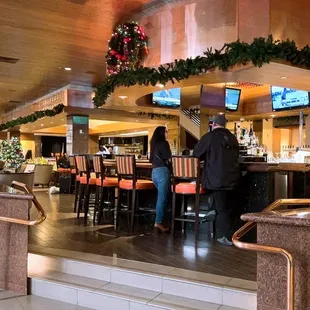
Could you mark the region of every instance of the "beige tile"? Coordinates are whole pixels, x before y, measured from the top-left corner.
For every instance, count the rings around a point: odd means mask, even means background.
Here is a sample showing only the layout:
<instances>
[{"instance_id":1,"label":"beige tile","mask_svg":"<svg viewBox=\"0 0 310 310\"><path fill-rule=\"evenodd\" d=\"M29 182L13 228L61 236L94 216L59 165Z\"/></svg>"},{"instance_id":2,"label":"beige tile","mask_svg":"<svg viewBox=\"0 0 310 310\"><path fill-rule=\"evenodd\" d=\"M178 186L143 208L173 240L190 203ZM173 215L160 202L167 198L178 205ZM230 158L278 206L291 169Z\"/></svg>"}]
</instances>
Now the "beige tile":
<instances>
[{"instance_id":1,"label":"beige tile","mask_svg":"<svg viewBox=\"0 0 310 310\"><path fill-rule=\"evenodd\" d=\"M36 278L42 279L44 281L48 280L52 280L54 283L58 283L61 284L80 289L93 290L100 288L104 286L109 283L107 281L103 281L90 278L83 277L69 274L62 273L55 271L49 271L40 274L36 274L35 277Z\"/></svg>"},{"instance_id":2,"label":"beige tile","mask_svg":"<svg viewBox=\"0 0 310 310\"><path fill-rule=\"evenodd\" d=\"M200 283L196 283L176 280L174 279L167 279L163 278L163 287L162 292L165 294L173 295L202 301L207 302L218 304L222 304L223 288L220 286L212 284L208 285Z\"/></svg>"},{"instance_id":3,"label":"beige tile","mask_svg":"<svg viewBox=\"0 0 310 310\"><path fill-rule=\"evenodd\" d=\"M245 309L238 308L227 306L222 306L218 309L221 310L243 310Z\"/></svg>"},{"instance_id":4,"label":"beige tile","mask_svg":"<svg viewBox=\"0 0 310 310\"><path fill-rule=\"evenodd\" d=\"M8 299L2 300L0 302L0 310L25 310L18 301L17 299L13 298L12 299Z\"/></svg>"},{"instance_id":5,"label":"beige tile","mask_svg":"<svg viewBox=\"0 0 310 310\"><path fill-rule=\"evenodd\" d=\"M162 292L162 278L163 277L150 274L125 270L126 269L116 269L111 271L111 282L113 283L130 286L153 291Z\"/></svg>"},{"instance_id":6,"label":"beige tile","mask_svg":"<svg viewBox=\"0 0 310 310\"><path fill-rule=\"evenodd\" d=\"M223 300L222 304L228 306L240 308L248 310L256 310L257 308L257 294L253 292L248 292L240 290L241 289L228 288L224 287L226 288L223 288Z\"/></svg>"},{"instance_id":7,"label":"beige tile","mask_svg":"<svg viewBox=\"0 0 310 310\"><path fill-rule=\"evenodd\" d=\"M188 280L200 283L214 284L222 286L226 285L233 279L229 277L215 275L207 273L192 271L190 270L180 269L177 268L173 270L165 277L179 278L184 280Z\"/></svg>"},{"instance_id":8,"label":"beige tile","mask_svg":"<svg viewBox=\"0 0 310 310\"><path fill-rule=\"evenodd\" d=\"M244 280L240 279L232 278L234 279L230 279L232 280L228 282L227 287L230 287L243 289L253 291L257 291L257 282Z\"/></svg>"},{"instance_id":9,"label":"beige tile","mask_svg":"<svg viewBox=\"0 0 310 310\"><path fill-rule=\"evenodd\" d=\"M168 274L176 268L172 267L142 262L130 260L114 258L113 265L119 267L138 271L142 271L155 274L166 275Z\"/></svg>"},{"instance_id":10,"label":"beige tile","mask_svg":"<svg viewBox=\"0 0 310 310\"><path fill-rule=\"evenodd\" d=\"M23 296L21 294L5 290L2 290L1 288L0 293L0 300L8 299L10 298Z\"/></svg>"},{"instance_id":11,"label":"beige tile","mask_svg":"<svg viewBox=\"0 0 310 310\"><path fill-rule=\"evenodd\" d=\"M150 302L147 304L149 305L161 307L165 307L169 309L183 310L218 310L220 306L221 305L190 299L176 296L165 294L160 294L160 295Z\"/></svg>"},{"instance_id":12,"label":"beige tile","mask_svg":"<svg viewBox=\"0 0 310 310\"><path fill-rule=\"evenodd\" d=\"M154 291L137 288L129 286L112 283L109 284L100 289L95 291L95 293L99 293L108 294L122 298L127 299L131 301L145 303L145 304L153 299L157 296L159 295L159 293Z\"/></svg>"},{"instance_id":13,"label":"beige tile","mask_svg":"<svg viewBox=\"0 0 310 310\"><path fill-rule=\"evenodd\" d=\"M57 300L48 299L43 297L35 296L32 295L23 297L17 299L18 301L22 306L24 310L56 310L54 309L61 310L92 310L88 308L83 308L79 306L71 304L61 302Z\"/></svg>"}]
</instances>

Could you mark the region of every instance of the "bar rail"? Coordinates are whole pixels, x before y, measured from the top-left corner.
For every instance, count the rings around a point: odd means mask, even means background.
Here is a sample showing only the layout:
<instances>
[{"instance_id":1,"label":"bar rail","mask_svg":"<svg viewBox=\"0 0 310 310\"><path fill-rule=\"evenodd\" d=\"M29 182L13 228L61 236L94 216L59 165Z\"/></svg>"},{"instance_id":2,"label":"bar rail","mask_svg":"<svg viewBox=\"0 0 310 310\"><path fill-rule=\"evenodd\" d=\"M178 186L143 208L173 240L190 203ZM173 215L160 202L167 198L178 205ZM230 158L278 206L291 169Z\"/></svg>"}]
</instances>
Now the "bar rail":
<instances>
[{"instance_id":1,"label":"bar rail","mask_svg":"<svg viewBox=\"0 0 310 310\"><path fill-rule=\"evenodd\" d=\"M287 310L294 310L294 263L293 256L286 250L282 248L270 246L244 242L239 240L257 225L253 222L247 222L244 226L239 229L232 237L233 244L238 248L246 250L279 254L283 255L286 259L287 263ZM310 199L281 199L274 202L267 207L263 212L272 212L281 215L281 213L277 211L281 206L286 205L310 205ZM305 208L299 211L304 212ZM294 214L298 214L298 212L294 211Z\"/></svg>"},{"instance_id":2,"label":"bar rail","mask_svg":"<svg viewBox=\"0 0 310 310\"><path fill-rule=\"evenodd\" d=\"M29 187L25 184L19 182L13 181L11 186L14 188L23 190L24 192L32 195L33 196L32 201L37 210L39 214L39 217L35 220L25 220L14 218L0 216L0 221L31 226L33 226L37 225L41 223L46 219L46 215L44 210Z\"/></svg>"}]
</instances>

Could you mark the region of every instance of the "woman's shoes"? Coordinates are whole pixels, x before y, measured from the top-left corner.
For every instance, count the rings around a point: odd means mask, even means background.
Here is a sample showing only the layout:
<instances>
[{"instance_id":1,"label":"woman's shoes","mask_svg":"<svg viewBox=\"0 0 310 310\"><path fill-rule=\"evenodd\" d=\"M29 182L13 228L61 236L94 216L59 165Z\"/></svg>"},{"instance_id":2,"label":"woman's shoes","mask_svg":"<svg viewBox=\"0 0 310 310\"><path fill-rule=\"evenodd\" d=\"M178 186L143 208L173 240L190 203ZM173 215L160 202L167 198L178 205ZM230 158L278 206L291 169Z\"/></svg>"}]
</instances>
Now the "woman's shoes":
<instances>
[{"instance_id":1,"label":"woman's shoes","mask_svg":"<svg viewBox=\"0 0 310 310\"><path fill-rule=\"evenodd\" d=\"M157 222L154 226L156 234L163 233L169 233L169 231L170 229L166 227L161 224L157 224Z\"/></svg>"}]
</instances>

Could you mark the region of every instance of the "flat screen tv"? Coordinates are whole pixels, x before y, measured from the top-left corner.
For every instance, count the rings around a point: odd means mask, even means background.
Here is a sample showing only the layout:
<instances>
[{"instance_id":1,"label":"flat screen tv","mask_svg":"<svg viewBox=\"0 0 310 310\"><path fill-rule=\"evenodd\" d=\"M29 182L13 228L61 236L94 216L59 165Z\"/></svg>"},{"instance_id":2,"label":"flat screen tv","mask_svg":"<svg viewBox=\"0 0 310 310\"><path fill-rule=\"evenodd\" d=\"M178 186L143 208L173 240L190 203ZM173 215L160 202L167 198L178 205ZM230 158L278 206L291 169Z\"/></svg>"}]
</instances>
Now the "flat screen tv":
<instances>
[{"instance_id":1,"label":"flat screen tv","mask_svg":"<svg viewBox=\"0 0 310 310\"><path fill-rule=\"evenodd\" d=\"M241 93L241 89L227 88L226 87L225 102L225 107L227 111L237 111L239 106L240 97Z\"/></svg>"},{"instance_id":2,"label":"flat screen tv","mask_svg":"<svg viewBox=\"0 0 310 310\"><path fill-rule=\"evenodd\" d=\"M181 92L180 88L172 88L174 89L163 90L153 93L153 104L156 105L166 107L177 108L180 106L180 102Z\"/></svg>"},{"instance_id":3,"label":"flat screen tv","mask_svg":"<svg viewBox=\"0 0 310 310\"><path fill-rule=\"evenodd\" d=\"M271 86L271 91L272 107L273 111L278 111L291 109L305 107L309 106L309 93L306 91L280 87L275 86Z\"/></svg>"}]
</instances>

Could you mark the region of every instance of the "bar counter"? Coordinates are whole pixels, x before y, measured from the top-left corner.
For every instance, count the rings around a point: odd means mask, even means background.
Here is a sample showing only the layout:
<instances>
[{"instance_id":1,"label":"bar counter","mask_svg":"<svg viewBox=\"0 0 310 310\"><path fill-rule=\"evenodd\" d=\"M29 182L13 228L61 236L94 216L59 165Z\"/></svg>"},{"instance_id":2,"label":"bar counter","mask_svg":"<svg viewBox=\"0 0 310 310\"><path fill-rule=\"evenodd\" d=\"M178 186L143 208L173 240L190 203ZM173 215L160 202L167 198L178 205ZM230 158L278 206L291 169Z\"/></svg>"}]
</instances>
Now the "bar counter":
<instances>
[{"instance_id":1,"label":"bar counter","mask_svg":"<svg viewBox=\"0 0 310 310\"><path fill-rule=\"evenodd\" d=\"M260 212L277 199L290 198L304 198L308 197L307 179L310 171L310 165L299 163L278 163L256 162L249 162L245 163L240 163L240 184L237 196L237 210L233 210L237 219L236 228L240 225L239 215L245 213ZM146 160L137 160L136 163L138 177L151 179L151 164ZM104 164L106 167L115 168L116 164L115 160L111 159L105 159ZM157 201L155 195L149 195L147 202L149 206Z\"/></svg>"}]
</instances>

